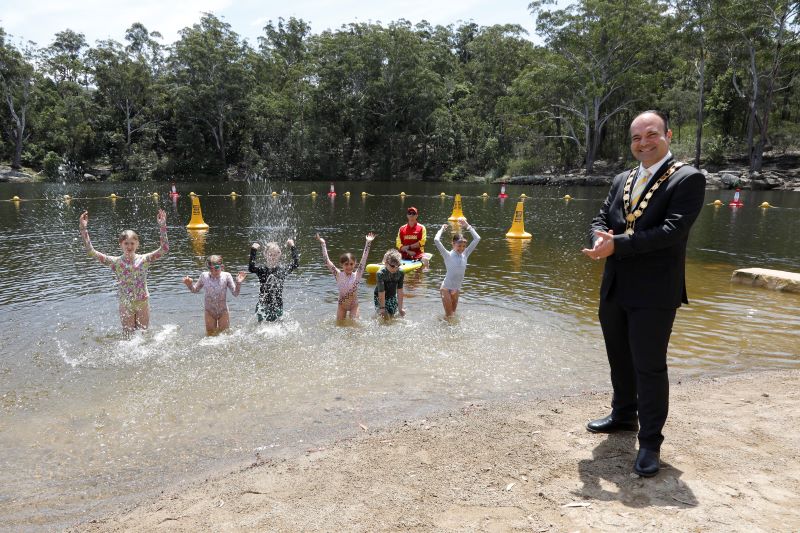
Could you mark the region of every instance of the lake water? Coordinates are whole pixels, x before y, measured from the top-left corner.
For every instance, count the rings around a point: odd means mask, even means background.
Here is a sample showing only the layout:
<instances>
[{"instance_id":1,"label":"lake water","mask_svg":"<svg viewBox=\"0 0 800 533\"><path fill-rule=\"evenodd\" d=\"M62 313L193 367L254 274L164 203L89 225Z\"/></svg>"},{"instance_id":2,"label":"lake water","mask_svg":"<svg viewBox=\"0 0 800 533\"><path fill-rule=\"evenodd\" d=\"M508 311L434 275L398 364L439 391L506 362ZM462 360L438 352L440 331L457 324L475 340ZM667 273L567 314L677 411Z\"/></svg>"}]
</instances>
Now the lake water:
<instances>
[{"instance_id":1,"label":"lake water","mask_svg":"<svg viewBox=\"0 0 800 533\"><path fill-rule=\"evenodd\" d=\"M271 183L181 184L179 200L169 201L166 184L0 185L0 199L22 196L24 202L0 202L0 450L0 529L54 529L108 513L168 484L255 458L295 453L379 425L471 403L555 395L609 387L607 365L595 310L602 262L591 262L580 253L590 221L608 191L604 188L508 187L509 200L498 201L499 186L413 183L337 183L338 198L327 199L328 183ZM730 284L731 271L744 266L800 271L800 194L785 192L745 193L743 209L706 207L695 225L689 246L687 271L690 305L680 309L669 353L673 379L800 366L800 296ZM407 276L407 318L380 325L373 318L370 279L360 286L362 321L344 328L335 324L336 290L313 235L318 231L326 237L332 258L347 250L360 254L367 231L378 233L369 259L375 262L391 247L408 205L418 206L434 257L429 272ZM233 327L228 335L204 337L202 294L191 294L180 281L184 275L199 276L207 254L223 254L228 271L246 270L250 242L297 240L302 266L286 281L284 318L276 324L257 324L253 312L259 290L256 278L250 274L238 298L228 297ZM78 214L89 209L92 240L96 249L117 255L116 233L128 227L139 231L143 252L159 246L155 215L159 205L167 211L171 251L150 270L151 330L130 340L121 339L113 274L85 254L78 233ZM437 291L445 270L432 242L434 233L452 212L453 197L440 198L439 192L463 194L463 211L483 238L470 260L456 322L445 322ZM530 195L525 204L525 224L532 241L506 240L518 195ZM203 214L211 229L204 235L189 235L190 189L201 195ZM732 199L731 191L708 191L707 202ZM763 210L755 206L766 200L779 208ZM154 189L163 195L157 201L145 195ZM272 191L293 193L269 197Z\"/></svg>"}]
</instances>

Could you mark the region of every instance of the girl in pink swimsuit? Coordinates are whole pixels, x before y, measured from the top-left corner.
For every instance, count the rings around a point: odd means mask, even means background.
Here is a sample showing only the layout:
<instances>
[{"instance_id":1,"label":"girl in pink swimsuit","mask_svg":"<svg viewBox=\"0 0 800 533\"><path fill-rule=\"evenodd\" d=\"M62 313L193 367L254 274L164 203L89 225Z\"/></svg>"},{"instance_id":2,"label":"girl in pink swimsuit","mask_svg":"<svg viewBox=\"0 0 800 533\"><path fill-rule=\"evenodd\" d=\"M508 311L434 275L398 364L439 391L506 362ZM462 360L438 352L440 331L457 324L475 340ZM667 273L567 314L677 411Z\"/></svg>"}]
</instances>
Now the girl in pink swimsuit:
<instances>
[{"instance_id":1,"label":"girl in pink swimsuit","mask_svg":"<svg viewBox=\"0 0 800 533\"><path fill-rule=\"evenodd\" d=\"M218 255L210 255L207 261L209 272L203 272L195 284L190 276L184 277L183 281L192 293L196 293L203 289L205 290L205 327L208 335L214 335L228 328L230 324L230 319L226 299L228 289L235 296L239 295L241 284L247 276L247 272L239 272L235 281L230 273L224 271L222 257Z\"/></svg>"},{"instance_id":2,"label":"girl in pink swimsuit","mask_svg":"<svg viewBox=\"0 0 800 533\"><path fill-rule=\"evenodd\" d=\"M103 264L109 266L118 280L119 310L123 331L126 336L136 329L146 329L149 325L149 294L146 282L147 272L151 262L161 258L168 252L169 248L167 237L166 214L161 208L156 215L160 233L160 247L156 250L144 255L136 254L139 244L139 237L133 230L124 230L119 236L119 243L123 253L121 256L109 256L95 250L91 243L88 232L88 212L84 210L79 219L80 232L86 249L90 256L96 258Z\"/></svg>"},{"instance_id":3,"label":"girl in pink swimsuit","mask_svg":"<svg viewBox=\"0 0 800 533\"><path fill-rule=\"evenodd\" d=\"M375 237L374 233L367 233L366 241L360 262L355 269L355 256L351 253L346 253L341 255L340 259L341 271L330 261L327 251L325 240L317 233L316 238L321 244L324 263L334 276L339 293L337 312L337 321L344 320L349 312L352 319L359 318L359 307L357 291L365 266L371 244Z\"/></svg>"}]
</instances>

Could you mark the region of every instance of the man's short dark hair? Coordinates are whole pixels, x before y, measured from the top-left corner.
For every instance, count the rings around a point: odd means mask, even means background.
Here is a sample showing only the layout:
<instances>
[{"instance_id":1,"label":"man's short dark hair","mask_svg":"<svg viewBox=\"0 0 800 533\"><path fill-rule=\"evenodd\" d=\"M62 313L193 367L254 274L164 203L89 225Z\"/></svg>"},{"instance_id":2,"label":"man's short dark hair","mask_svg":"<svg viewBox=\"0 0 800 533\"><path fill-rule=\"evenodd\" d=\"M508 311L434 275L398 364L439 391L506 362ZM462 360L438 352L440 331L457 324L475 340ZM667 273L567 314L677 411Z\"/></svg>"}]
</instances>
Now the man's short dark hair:
<instances>
[{"instance_id":1,"label":"man's short dark hair","mask_svg":"<svg viewBox=\"0 0 800 533\"><path fill-rule=\"evenodd\" d=\"M633 120L645 114L654 114L660 118L663 122L665 127L664 131L665 135L669 128L669 118L667 114L661 111L657 110L645 110L636 115Z\"/></svg>"}]
</instances>

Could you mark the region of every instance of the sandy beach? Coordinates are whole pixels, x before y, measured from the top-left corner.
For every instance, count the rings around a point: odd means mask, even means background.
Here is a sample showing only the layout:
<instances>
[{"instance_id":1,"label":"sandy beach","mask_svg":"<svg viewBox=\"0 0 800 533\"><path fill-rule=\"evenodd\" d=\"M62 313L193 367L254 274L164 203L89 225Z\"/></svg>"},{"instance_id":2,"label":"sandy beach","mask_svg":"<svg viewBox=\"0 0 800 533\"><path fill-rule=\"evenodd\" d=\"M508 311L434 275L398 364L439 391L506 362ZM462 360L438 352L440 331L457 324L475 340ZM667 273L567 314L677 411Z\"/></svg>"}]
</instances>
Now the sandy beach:
<instances>
[{"instance_id":1,"label":"sandy beach","mask_svg":"<svg viewBox=\"0 0 800 533\"><path fill-rule=\"evenodd\" d=\"M108 518L79 525L75 530L102 531L558 531L797 531L800 527L800 451L800 371L775 371L684 383L672 382L670 415L665 432L661 473L647 480L631 473L636 444L633 432L609 436L588 433L583 426L588 419L608 412L608 393L590 393L565 398L510 404L466 405L461 410L381 428L360 428L361 435L282 460L257 459L239 470L190 485L169 487L158 497Z\"/></svg>"}]
</instances>

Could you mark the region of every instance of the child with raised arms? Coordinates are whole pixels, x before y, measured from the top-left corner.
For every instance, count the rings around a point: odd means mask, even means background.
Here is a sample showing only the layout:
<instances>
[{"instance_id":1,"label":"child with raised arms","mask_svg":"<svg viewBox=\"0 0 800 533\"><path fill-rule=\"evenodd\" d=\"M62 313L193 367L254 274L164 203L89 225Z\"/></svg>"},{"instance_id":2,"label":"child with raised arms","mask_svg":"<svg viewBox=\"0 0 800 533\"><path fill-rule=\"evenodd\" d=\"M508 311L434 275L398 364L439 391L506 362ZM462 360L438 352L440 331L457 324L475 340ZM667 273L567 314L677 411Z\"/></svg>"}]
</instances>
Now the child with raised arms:
<instances>
[{"instance_id":1,"label":"child with raised arms","mask_svg":"<svg viewBox=\"0 0 800 533\"><path fill-rule=\"evenodd\" d=\"M282 253L279 245L275 242L268 242L264 247L264 254L267 266L256 266L257 253L260 247L259 243L252 243L249 259L249 271L254 273L259 277L260 289L259 299L256 306L256 315L259 322L266 321L274 321L283 315L283 301L282 297L285 278L299 266L299 254L292 239L287 239L286 244L290 249L292 260L288 266L280 264Z\"/></svg>"},{"instance_id":2,"label":"child with raised arms","mask_svg":"<svg viewBox=\"0 0 800 533\"><path fill-rule=\"evenodd\" d=\"M448 318L454 316L457 308L459 295L462 286L469 255L473 252L481 238L472 226L468 224L464 217L459 217L458 222L462 229L468 230L473 238L472 242L467 246L467 240L462 233L455 233L452 238L453 249L448 251L441 242L441 238L445 229L449 228L449 224L443 224L434 238L435 245L443 257L447 272L440 288L441 297L445 313Z\"/></svg>"},{"instance_id":3,"label":"child with raised arms","mask_svg":"<svg viewBox=\"0 0 800 533\"><path fill-rule=\"evenodd\" d=\"M228 289L235 296L239 295L242 282L247 277L247 272L239 272L235 281L230 273L225 272L222 257L218 255L210 255L207 260L208 272L203 272L195 284L190 276L184 277L183 281L192 293L196 293L203 289L205 290L204 306L206 331L208 335L214 335L227 329L230 325L230 319L226 299Z\"/></svg>"},{"instance_id":4,"label":"child with raised arms","mask_svg":"<svg viewBox=\"0 0 800 533\"><path fill-rule=\"evenodd\" d=\"M343 254L339 257L341 269L337 268L329 258L325 241L318 233L315 238L320 242L324 264L334 276L338 289L337 321L344 320L349 312L350 318L355 319L359 317L359 306L357 290L365 268L370 246L375 237L374 233L369 232L365 237L366 241L358 267L356 268L355 256L348 252Z\"/></svg>"},{"instance_id":5,"label":"child with raised arms","mask_svg":"<svg viewBox=\"0 0 800 533\"><path fill-rule=\"evenodd\" d=\"M155 251L142 255L136 253L139 246L139 237L133 230L124 230L119 234L118 241L122 252L121 256L110 256L97 251L93 247L88 232L88 211L84 211L79 218L80 233L89 256L96 258L101 263L110 267L118 280L119 312L124 334L128 335L136 329L146 329L149 325L149 293L147 287L147 273L152 262L164 256L169 250L166 223L166 212L160 208L157 215L160 237L160 247Z\"/></svg>"},{"instance_id":6,"label":"child with raised arms","mask_svg":"<svg viewBox=\"0 0 800 533\"><path fill-rule=\"evenodd\" d=\"M392 317L399 312L401 317L405 317L405 310L403 305L404 299L404 274L400 269L402 256L398 250L394 249L390 249L384 254L383 261L383 266L376 274L376 284L373 301L378 315L384 318Z\"/></svg>"}]
</instances>

